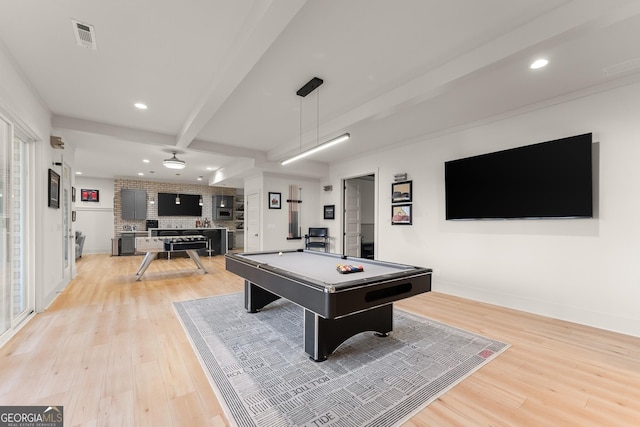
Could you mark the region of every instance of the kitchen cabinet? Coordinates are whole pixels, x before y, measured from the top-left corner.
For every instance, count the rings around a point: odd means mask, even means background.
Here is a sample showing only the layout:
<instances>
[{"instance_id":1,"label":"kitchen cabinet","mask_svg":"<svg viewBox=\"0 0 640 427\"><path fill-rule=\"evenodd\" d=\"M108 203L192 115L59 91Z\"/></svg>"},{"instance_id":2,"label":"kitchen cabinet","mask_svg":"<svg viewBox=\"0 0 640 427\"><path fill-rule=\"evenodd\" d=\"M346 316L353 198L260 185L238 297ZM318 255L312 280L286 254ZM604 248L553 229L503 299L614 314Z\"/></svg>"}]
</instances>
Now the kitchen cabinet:
<instances>
[{"instance_id":1,"label":"kitchen cabinet","mask_svg":"<svg viewBox=\"0 0 640 427\"><path fill-rule=\"evenodd\" d=\"M135 234L123 234L121 237L121 242L120 255L131 255L135 254Z\"/></svg>"},{"instance_id":2,"label":"kitchen cabinet","mask_svg":"<svg viewBox=\"0 0 640 427\"><path fill-rule=\"evenodd\" d=\"M129 189L122 189L121 192L122 219L132 219L141 220L146 219L147 213L147 194L145 190Z\"/></svg>"},{"instance_id":3,"label":"kitchen cabinet","mask_svg":"<svg viewBox=\"0 0 640 427\"><path fill-rule=\"evenodd\" d=\"M213 219L219 221L229 221L233 220L234 204L234 196L223 196L219 195L213 197Z\"/></svg>"}]
</instances>

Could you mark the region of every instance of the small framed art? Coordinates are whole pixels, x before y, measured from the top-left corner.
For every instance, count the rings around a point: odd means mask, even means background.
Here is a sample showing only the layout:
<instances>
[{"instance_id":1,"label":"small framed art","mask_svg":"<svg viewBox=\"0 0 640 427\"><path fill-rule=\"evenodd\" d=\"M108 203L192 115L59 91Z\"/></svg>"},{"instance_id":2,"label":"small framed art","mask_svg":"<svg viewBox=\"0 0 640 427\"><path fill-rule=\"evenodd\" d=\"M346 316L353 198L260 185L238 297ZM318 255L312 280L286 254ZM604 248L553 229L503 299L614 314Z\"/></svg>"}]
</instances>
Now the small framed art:
<instances>
[{"instance_id":1,"label":"small framed art","mask_svg":"<svg viewBox=\"0 0 640 427\"><path fill-rule=\"evenodd\" d=\"M335 205L324 205L324 209L323 211L324 215L324 219L331 219L331 220L335 219Z\"/></svg>"},{"instance_id":2,"label":"small framed art","mask_svg":"<svg viewBox=\"0 0 640 427\"><path fill-rule=\"evenodd\" d=\"M88 202L99 202L99 190L93 189L81 189L81 201Z\"/></svg>"},{"instance_id":3,"label":"small framed art","mask_svg":"<svg viewBox=\"0 0 640 427\"><path fill-rule=\"evenodd\" d=\"M54 171L49 168L48 183L48 207L59 209L60 184L60 175Z\"/></svg>"},{"instance_id":4,"label":"small framed art","mask_svg":"<svg viewBox=\"0 0 640 427\"><path fill-rule=\"evenodd\" d=\"M412 181L404 181L392 183L392 203L404 203L412 201Z\"/></svg>"},{"instance_id":5,"label":"small framed art","mask_svg":"<svg viewBox=\"0 0 640 427\"><path fill-rule=\"evenodd\" d=\"M392 225L412 225L412 204L400 204L391 206L392 210L392 222L391 220Z\"/></svg>"},{"instance_id":6,"label":"small framed art","mask_svg":"<svg viewBox=\"0 0 640 427\"><path fill-rule=\"evenodd\" d=\"M277 192L269 192L269 206L268 204L269 209L281 209L281 193Z\"/></svg>"}]
</instances>

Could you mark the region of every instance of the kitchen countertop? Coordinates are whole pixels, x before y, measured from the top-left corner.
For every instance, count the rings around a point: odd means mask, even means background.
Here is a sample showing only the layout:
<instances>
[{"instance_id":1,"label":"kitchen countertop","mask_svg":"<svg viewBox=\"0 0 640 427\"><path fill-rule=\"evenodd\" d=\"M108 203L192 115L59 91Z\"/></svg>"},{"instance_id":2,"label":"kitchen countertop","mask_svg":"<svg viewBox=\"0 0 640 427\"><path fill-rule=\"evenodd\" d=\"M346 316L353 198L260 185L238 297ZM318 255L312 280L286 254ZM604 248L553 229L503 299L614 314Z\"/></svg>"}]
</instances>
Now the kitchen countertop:
<instances>
[{"instance_id":1,"label":"kitchen countertop","mask_svg":"<svg viewBox=\"0 0 640 427\"><path fill-rule=\"evenodd\" d=\"M190 227L170 228L149 228L148 231L159 230L157 231L164 230L209 230L224 229L228 229L228 227L219 227L215 226L217 227L210 227L206 228L200 227Z\"/></svg>"}]
</instances>

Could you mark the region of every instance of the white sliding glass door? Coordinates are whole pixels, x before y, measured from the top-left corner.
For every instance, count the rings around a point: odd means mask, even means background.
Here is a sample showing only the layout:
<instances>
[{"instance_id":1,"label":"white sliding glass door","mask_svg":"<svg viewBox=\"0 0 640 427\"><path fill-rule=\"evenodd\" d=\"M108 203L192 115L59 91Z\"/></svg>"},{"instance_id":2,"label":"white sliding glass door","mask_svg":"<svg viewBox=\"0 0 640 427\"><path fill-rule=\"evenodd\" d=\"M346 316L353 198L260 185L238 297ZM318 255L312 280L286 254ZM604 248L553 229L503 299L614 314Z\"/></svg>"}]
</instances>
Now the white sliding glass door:
<instances>
[{"instance_id":1,"label":"white sliding glass door","mask_svg":"<svg viewBox=\"0 0 640 427\"><path fill-rule=\"evenodd\" d=\"M11 263L10 243L11 239L10 226L10 207L8 202L10 198L10 165L11 131L10 124L0 118L0 230L1 234L0 239L0 336L11 329L12 308L11 299L12 292L11 285Z\"/></svg>"},{"instance_id":2,"label":"white sliding glass door","mask_svg":"<svg viewBox=\"0 0 640 427\"><path fill-rule=\"evenodd\" d=\"M34 309L33 294L28 285L26 257L26 196L27 192L26 143L13 135L11 124L0 116L0 337L10 334Z\"/></svg>"}]
</instances>

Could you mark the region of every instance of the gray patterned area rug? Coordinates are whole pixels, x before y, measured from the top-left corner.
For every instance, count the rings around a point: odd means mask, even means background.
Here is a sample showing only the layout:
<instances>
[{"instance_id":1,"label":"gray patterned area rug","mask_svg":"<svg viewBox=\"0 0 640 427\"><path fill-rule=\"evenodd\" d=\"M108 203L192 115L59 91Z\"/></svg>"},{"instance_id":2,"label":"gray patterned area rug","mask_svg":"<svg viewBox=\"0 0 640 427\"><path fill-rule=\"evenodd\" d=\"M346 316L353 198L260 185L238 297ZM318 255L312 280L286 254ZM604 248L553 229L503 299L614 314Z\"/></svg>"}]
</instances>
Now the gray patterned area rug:
<instances>
[{"instance_id":1,"label":"gray patterned area rug","mask_svg":"<svg viewBox=\"0 0 640 427\"><path fill-rule=\"evenodd\" d=\"M193 344L231 423L241 426L351 426L393 426L401 423L508 348L507 344L394 309L394 330L387 338L380 338L371 333L362 333L346 341L325 362L317 363L309 359L303 348L303 309L285 300L278 300L254 315L243 310L243 293L238 293L174 303L175 308Z\"/></svg>"}]
</instances>

